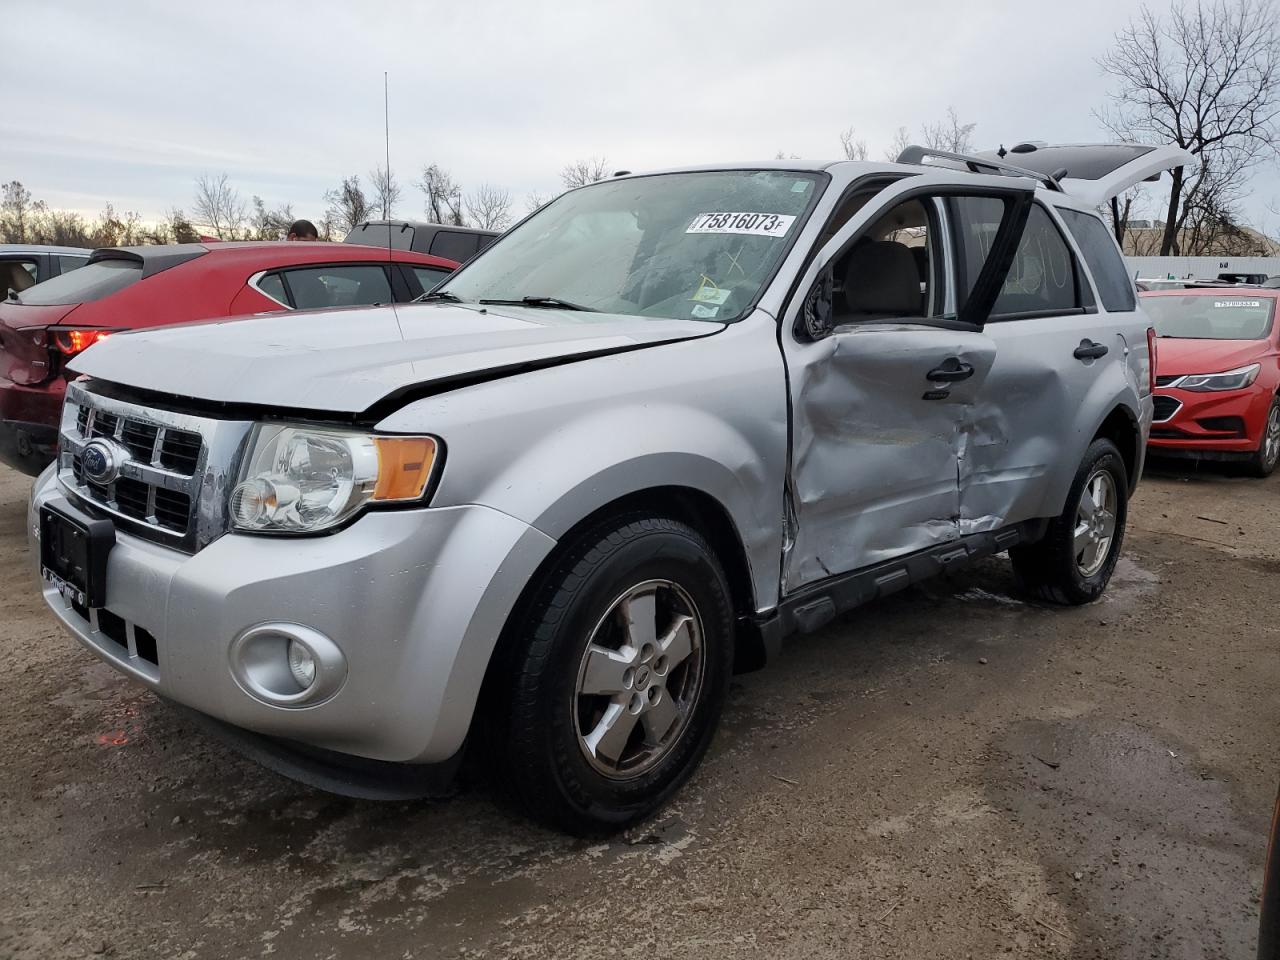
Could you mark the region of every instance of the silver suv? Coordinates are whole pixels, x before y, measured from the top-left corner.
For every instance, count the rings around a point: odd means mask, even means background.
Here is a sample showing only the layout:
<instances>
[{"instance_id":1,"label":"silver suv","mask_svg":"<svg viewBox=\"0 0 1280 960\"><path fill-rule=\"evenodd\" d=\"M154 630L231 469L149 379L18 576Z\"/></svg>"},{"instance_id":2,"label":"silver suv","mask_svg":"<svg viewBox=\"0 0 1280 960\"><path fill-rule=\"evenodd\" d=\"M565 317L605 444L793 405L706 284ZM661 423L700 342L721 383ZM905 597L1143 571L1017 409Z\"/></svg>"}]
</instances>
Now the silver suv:
<instances>
[{"instance_id":1,"label":"silver suv","mask_svg":"<svg viewBox=\"0 0 1280 960\"><path fill-rule=\"evenodd\" d=\"M1011 154L963 158L910 149L898 163L732 165L618 177L564 194L507 233L418 305L251 318L113 336L82 354L64 406L58 462L36 482L29 520L49 607L92 652L230 736L271 767L354 796L417 795L439 790L469 747L533 814L574 831L621 827L653 811L692 773L712 740L732 673L761 667L788 634L815 630L850 608L981 556L1007 551L1026 590L1055 603L1086 604L1104 591L1116 562L1151 419L1152 336L1112 236L1095 210L1109 195L1189 158L1172 148L1020 146Z\"/></svg>"}]
</instances>

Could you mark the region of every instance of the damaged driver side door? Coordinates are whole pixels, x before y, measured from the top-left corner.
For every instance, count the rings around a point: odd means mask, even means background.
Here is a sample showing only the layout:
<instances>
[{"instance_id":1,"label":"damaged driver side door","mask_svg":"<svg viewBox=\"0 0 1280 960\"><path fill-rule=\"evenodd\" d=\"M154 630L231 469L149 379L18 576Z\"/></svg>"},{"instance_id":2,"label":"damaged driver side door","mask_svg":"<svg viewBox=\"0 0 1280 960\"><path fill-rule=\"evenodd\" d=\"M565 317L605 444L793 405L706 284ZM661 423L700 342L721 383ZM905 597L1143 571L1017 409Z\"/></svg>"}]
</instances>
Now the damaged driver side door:
<instances>
[{"instance_id":1,"label":"damaged driver side door","mask_svg":"<svg viewBox=\"0 0 1280 960\"><path fill-rule=\"evenodd\" d=\"M1002 284L1027 216L1033 187L1005 178L966 175L962 185L942 173L911 177L883 189L825 244L807 268L784 316L782 344L788 371L793 416L788 483L788 536L784 544L782 592L960 538L959 455L980 389L995 360L996 346L981 327ZM954 253L955 207L949 202L959 195L998 199L1005 212L977 275L957 272Z\"/></svg>"}]
</instances>

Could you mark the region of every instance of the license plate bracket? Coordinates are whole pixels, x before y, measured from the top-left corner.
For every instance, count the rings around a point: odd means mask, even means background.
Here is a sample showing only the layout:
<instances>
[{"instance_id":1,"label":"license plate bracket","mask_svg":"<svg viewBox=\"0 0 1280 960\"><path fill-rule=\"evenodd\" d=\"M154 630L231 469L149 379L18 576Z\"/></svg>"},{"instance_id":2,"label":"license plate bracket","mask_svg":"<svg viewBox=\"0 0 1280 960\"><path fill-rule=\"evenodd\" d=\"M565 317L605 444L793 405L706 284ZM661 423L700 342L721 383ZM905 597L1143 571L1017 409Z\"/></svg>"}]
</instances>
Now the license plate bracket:
<instances>
[{"instance_id":1,"label":"license plate bracket","mask_svg":"<svg viewBox=\"0 0 1280 960\"><path fill-rule=\"evenodd\" d=\"M44 505L39 512L41 574L45 580L55 585L63 596L86 607L99 608L105 605L107 558L115 542L114 526L110 521L91 519L80 520Z\"/></svg>"}]
</instances>

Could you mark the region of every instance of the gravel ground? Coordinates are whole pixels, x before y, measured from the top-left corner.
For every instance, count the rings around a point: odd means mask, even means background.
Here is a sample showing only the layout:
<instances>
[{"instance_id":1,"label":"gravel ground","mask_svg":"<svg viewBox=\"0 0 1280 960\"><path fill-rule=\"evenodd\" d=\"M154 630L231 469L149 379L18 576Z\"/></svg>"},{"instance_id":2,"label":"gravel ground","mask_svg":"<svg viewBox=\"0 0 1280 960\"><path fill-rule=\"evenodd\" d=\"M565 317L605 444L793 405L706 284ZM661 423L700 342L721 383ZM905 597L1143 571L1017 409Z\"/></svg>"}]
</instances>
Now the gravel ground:
<instances>
[{"instance_id":1,"label":"gravel ground","mask_svg":"<svg viewBox=\"0 0 1280 960\"><path fill-rule=\"evenodd\" d=\"M0 470L0 904L0 957L328 958L553 957L905 957L1241 958L1251 956L1266 829L1280 770L1280 632L1273 609L1280 566L1280 475L1264 483L1213 471L1148 473L1133 509L1126 553L1108 596L1086 609L1056 610L1021 602L1003 558L855 612L815 635L792 641L774 668L736 679L722 731L696 779L657 820L608 843L574 841L532 826L480 787L445 802L379 804L335 798L289 782L239 759L74 644L37 600L23 536L26 478Z\"/></svg>"}]
</instances>

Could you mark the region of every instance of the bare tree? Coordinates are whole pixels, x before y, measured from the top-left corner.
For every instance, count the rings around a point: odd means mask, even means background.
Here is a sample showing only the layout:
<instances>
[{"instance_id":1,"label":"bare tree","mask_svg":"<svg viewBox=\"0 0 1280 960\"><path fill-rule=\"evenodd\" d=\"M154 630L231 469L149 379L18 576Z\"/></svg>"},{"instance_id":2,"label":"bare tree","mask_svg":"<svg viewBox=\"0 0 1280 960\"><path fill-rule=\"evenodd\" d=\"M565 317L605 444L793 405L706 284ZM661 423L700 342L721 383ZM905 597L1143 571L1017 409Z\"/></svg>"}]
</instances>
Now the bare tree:
<instances>
[{"instance_id":1,"label":"bare tree","mask_svg":"<svg viewBox=\"0 0 1280 960\"><path fill-rule=\"evenodd\" d=\"M430 164L424 168L421 178L416 184L425 196L424 210L433 222L461 226L465 225L461 186L455 182L450 174L435 164Z\"/></svg>"},{"instance_id":2,"label":"bare tree","mask_svg":"<svg viewBox=\"0 0 1280 960\"><path fill-rule=\"evenodd\" d=\"M554 198L549 198L541 192L536 190L531 190L526 196L525 201L525 205L527 212L531 213L540 209Z\"/></svg>"},{"instance_id":3,"label":"bare tree","mask_svg":"<svg viewBox=\"0 0 1280 960\"><path fill-rule=\"evenodd\" d=\"M225 240L233 240L239 238L247 217L247 206L237 190L230 185L227 173L216 175L203 174L196 179L196 192L193 204L197 220L207 226L213 235Z\"/></svg>"},{"instance_id":4,"label":"bare tree","mask_svg":"<svg viewBox=\"0 0 1280 960\"><path fill-rule=\"evenodd\" d=\"M1143 6L1140 16L1116 36L1114 48L1097 62L1116 82L1110 107L1096 115L1117 139L1176 143L1200 160L1200 171L1173 170L1160 255L1180 253L1182 236L1195 217L1218 218L1233 205L1251 169L1265 158L1276 156L1280 114L1280 31L1275 24L1274 7L1268 0L1199 0L1193 5L1175 4L1165 18Z\"/></svg>"},{"instance_id":5,"label":"bare tree","mask_svg":"<svg viewBox=\"0 0 1280 960\"><path fill-rule=\"evenodd\" d=\"M800 159L799 155L793 153L789 154L783 150L779 150L774 154L774 159L779 160Z\"/></svg>"},{"instance_id":6,"label":"bare tree","mask_svg":"<svg viewBox=\"0 0 1280 960\"><path fill-rule=\"evenodd\" d=\"M921 129L924 146L933 149L956 153L971 153L973 149L972 137L977 123L960 123L955 107L949 107L945 119L933 124L924 124Z\"/></svg>"},{"instance_id":7,"label":"bare tree","mask_svg":"<svg viewBox=\"0 0 1280 960\"><path fill-rule=\"evenodd\" d=\"M853 127L847 127L840 135L841 148L845 159L864 161L868 159L868 147L866 141L861 139L855 139Z\"/></svg>"},{"instance_id":8,"label":"bare tree","mask_svg":"<svg viewBox=\"0 0 1280 960\"><path fill-rule=\"evenodd\" d=\"M168 212L164 222L173 243L193 243L199 241L199 234L182 209L174 206Z\"/></svg>"},{"instance_id":9,"label":"bare tree","mask_svg":"<svg viewBox=\"0 0 1280 960\"><path fill-rule=\"evenodd\" d=\"M606 157L592 157L587 159L575 161L565 166L561 172L561 178L565 189L572 189L605 179L608 175L608 161Z\"/></svg>"},{"instance_id":10,"label":"bare tree","mask_svg":"<svg viewBox=\"0 0 1280 960\"><path fill-rule=\"evenodd\" d=\"M328 191L324 195L325 201L329 204L328 219L335 229L345 233L360 223L369 219L370 204L361 187L358 175L353 175L344 179L339 187Z\"/></svg>"},{"instance_id":11,"label":"bare tree","mask_svg":"<svg viewBox=\"0 0 1280 960\"><path fill-rule=\"evenodd\" d=\"M509 190L487 183L479 186L465 197L466 212L473 225L482 229L503 230L513 221L510 211L511 201Z\"/></svg>"},{"instance_id":12,"label":"bare tree","mask_svg":"<svg viewBox=\"0 0 1280 960\"><path fill-rule=\"evenodd\" d=\"M252 212L249 218L249 227L253 239L262 241L284 239L290 226L295 220L291 204L284 204L274 209L266 208L264 201L255 194L252 198Z\"/></svg>"},{"instance_id":13,"label":"bare tree","mask_svg":"<svg viewBox=\"0 0 1280 960\"><path fill-rule=\"evenodd\" d=\"M0 186L0 231L9 242L28 242L28 233L31 225L30 221L34 211L32 195L21 182L14 180Z\"/></svg>"},{"instance_id":14,"label":"bare tree","mask_svg":"<svg viewBox=\"0 0 1280 960\"><path fill-rule=\"evenodd\" d=\"M903 126L899 126L896 131L885 154L886 158L889 162L896 162L901 154L912 142L910 134L907 127Z\"/></svg>"},{"instance_id":15,"label":"bare tree","mask_svg":"<svg viewBox=\"0 0 1280 960\"><path fill-rule=\"evenodd\" d=\"M372 205L375 210L380 212L381 219L391 220L394 205L400 200L402 192L401 188L394 176L394 172L389 169L379 166L369 173L372 195Z\"/></svg>"}]
</instances>

